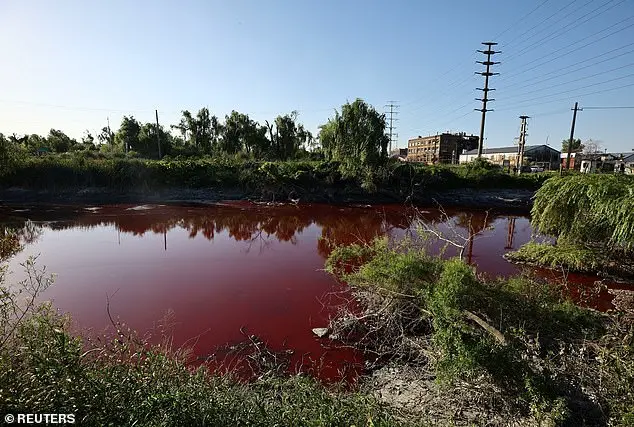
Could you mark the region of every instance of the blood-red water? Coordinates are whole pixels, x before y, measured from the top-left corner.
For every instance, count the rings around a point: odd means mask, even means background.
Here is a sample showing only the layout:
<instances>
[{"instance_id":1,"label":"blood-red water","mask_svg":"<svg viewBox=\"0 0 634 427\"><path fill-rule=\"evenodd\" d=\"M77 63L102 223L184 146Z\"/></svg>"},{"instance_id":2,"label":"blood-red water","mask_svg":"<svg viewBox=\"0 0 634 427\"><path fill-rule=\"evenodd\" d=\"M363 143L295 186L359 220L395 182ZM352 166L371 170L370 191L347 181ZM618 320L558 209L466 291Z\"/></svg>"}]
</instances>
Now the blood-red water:
<instances>
[{"instance_id":1,"label":"blood-red water","mask_svg":"<svg viewBox=\"0 0 634 427\"><path fill-rule=\"evenodd\" d=\"M218 365L240 364L239 349L245 342L264 346L287 358L289 371L311 371L324 380L353 379L362 368L363 356L351 349L332 346L315 336L310 329L325 326L336 307L347 299L346 288L323 271L325 259L336 244L370 241L374 237L386 234L396 239L413 232L409 222L413 211L399 206L341 207L327 205L265 206L239 202L207 206L128 205L93 207L0 207L0 225L22 225L27 219L41 229L41 234L8 262L17 280L23 275L20 264L33 255L38 255L37 264L56 274L56 282L41 297L53 300L56 307L71 314L76 326L98 333L111 324L107 312L141 334L151 333L150 341L160 342L163 335L171 336L173 347L191 346L198 360L210 360ZM482 272L494 276L506 276L518 273L520 269L504 260L501 255L529 241L531 234L529 219L521 216L492 215L481 212L448 211L444 213L431 209L418 212L427 222L438 222L438 230L455 241L466 235L477 233L476 238L466 244L464 256ZM604 289L584 302L602 309L609 309L611 297ZM578 294L597 278L580 276L570 278L572 295ZM459 250L432 239L429 250L451 256Z\"/></svg>"}]
</instances>

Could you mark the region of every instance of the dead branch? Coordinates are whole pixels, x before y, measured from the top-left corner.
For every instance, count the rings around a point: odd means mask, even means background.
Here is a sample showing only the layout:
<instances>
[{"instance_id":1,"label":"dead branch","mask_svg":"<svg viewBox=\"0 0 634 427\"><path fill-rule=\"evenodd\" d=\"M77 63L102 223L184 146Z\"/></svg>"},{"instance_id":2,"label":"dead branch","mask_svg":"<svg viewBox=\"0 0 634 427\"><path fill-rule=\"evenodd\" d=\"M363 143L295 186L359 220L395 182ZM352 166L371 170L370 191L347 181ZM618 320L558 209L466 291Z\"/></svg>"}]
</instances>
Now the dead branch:
<instances>
[{"instance_id":1,"label":"dead branch","mask_svg":"<svg viewBox=\"0 0 634 427\"><path fill-rule=\"evenodd\" d=\"M473 313L467 310L463 310L463 314L469 319L475 322L485 330L491 334L501 345L506 345L506 340L503 334L497 329L489 324L481 318Z\"/></svg>"}]
</instances>

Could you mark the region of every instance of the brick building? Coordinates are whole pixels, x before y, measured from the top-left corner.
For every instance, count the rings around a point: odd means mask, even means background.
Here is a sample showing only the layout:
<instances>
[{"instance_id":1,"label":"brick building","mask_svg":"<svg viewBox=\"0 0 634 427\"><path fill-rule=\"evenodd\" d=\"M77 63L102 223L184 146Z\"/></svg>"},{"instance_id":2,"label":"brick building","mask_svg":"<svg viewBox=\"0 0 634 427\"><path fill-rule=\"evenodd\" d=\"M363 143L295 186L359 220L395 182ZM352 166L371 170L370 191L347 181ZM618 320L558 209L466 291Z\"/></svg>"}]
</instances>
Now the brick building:
<instances>
[{"instance_id":1,"label":"brick building","mask_svg":"<svg viewBox=\"0 0 634 427\"><path fill-rule=\"evenodd\" d=\"M464 150L468 151L477 148L479 137L462 133L453 134L449 133L444 133L435 135L410 139L408 143L407 160L413 162L457 164L459 160L459 156Z\"/></svg>"}]
</instances>

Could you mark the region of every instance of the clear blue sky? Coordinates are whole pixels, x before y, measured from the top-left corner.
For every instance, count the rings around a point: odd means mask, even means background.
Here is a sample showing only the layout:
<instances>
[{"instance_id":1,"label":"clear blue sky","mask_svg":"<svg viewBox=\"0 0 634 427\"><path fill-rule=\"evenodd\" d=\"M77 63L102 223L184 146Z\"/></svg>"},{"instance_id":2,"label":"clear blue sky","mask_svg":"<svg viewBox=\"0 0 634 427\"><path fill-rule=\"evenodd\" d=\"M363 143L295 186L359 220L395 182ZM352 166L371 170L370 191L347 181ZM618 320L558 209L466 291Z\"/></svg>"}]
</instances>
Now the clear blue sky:
<instances>
[{"instance_id":1,"label":"clear blue sky","mask_svg":"<svg viewBox=\"0 0 634 427\"><path fill-rule=\"evenodd\" d=\"M478 134L480 118L477 87L482 87L482 76L477 76L480 41L499 41L499 75L491 78L495 111L487 114L486 147L511 145L519 133L519 114L530 115L528 145L548 142L556 148L569 134L574 100L585 106L634 106L634 0L428 1L317 0L145 1L115 0L5 0L0 2L0 133L47 133L50 128L60 129L78 139L87 128L94 134L109 121L115 129L125 113L144 121L154 120L154 108L158 108L162 124L178 123L181 109L197 110L204 105L221 118L233 108L261 121L298 109L301 121L314 133L343 102L361 97L382 111L387 100L399 100L398 144L405 147L408 138L450 130ZM578 114L576 137L600 140L609 151L634 150L634 109L586 110Z\"/></svg>"}]
</instances>

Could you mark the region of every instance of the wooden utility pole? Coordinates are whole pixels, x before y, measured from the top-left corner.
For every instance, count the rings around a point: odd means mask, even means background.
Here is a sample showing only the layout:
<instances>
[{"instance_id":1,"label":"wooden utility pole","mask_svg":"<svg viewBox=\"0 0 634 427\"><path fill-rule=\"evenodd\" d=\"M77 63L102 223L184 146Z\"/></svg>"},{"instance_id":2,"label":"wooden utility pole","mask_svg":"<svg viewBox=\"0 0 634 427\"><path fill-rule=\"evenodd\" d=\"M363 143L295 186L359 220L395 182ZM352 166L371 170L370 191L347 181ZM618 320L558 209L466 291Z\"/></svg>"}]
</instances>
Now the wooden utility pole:
<instances>
[{"instance_id":1,"label":"wooden utility pole","mask_svg":"<svg viewBox=\"0 0 634 427\"><path fill-rule=\"evenodd\" d=\"M524 115L520 116L521 122L521 128L519 140L518 154L516 163L517 169L517 174L519 175L521 174L521 170L523 163L525 147L527 131L527 122L528 116Z\"/></svg>"},{"instance_id":2,"label":"wooden utility pole","mask_svg":"<svg viewBox=\"0 0 634 427\"><path fill-rule=\"evenodd\" d=\"M575 102L575 104L573 110L573 116L570 135L568 147L566 165L566 169L569 170L570 168L570 164L574 134L576 119L577 111L583 111L582 109L578 108L578 102Z\"/></svg>"},{"instance_id":3,"label":"wooden utility pole","mask_svg":"<svg viewBox=\"0 0 634 427\"><path fill-rule=\"evenodd\" d=\"M160 136L160 132L158 114L158 110L155 110L156 118L156 137L158 149L158 159L160 160L162 156L161 153Z\"/></svg>"},{"instance_id":4,"label":"wooden utility pole","mask_svg":"<svg viewBox=\"0 0 634 427\"><path fill-rule=\"evenodd\" d=\"M501 52L492 50L492 46L498 45L496 42L482 42L483 45L487 46L487 50L480 50L476 51L486 55L486 61L475 61L486 66L486 72L475 72L485 77L485 83L484 88L477 88L477 90L483 91L483 98L476 98L476 100L482 101L482 109L476 109L476 111L481 111L482 114L478 147L478 153L477 157L480 158L482 154L484 141L484 133L486 112L494 110L487 110L487 103L495 100L488 97L488 92L496 89L489 88L489 77L500 73L494 73L490 72L490 66L500 63L491 61L491 56Z\"/></svg>"}]
</instances>

